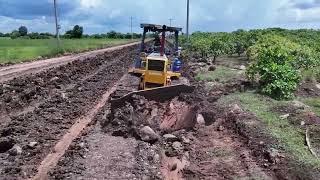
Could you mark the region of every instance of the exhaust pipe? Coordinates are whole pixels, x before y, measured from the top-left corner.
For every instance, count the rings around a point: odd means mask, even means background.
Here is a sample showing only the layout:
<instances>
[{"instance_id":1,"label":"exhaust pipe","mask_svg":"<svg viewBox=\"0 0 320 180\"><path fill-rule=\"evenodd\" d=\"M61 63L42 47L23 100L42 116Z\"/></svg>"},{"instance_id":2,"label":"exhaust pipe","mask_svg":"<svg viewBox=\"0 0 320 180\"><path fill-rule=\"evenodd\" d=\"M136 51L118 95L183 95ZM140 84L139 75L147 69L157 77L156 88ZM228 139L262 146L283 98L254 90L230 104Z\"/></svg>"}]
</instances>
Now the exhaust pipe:
<instances>
[{"instance_id":1,"label":"exhaust pipe","mask_svg":"<svg viewBox=\"0 0 320 180\"><path fill-rule=\"evenodd\" d=\"M167 26L163 25L163 29L162 34L161 43L160 54L162 57L165 53L165 39L166 27Z\"/></svg>"}]
</instances>

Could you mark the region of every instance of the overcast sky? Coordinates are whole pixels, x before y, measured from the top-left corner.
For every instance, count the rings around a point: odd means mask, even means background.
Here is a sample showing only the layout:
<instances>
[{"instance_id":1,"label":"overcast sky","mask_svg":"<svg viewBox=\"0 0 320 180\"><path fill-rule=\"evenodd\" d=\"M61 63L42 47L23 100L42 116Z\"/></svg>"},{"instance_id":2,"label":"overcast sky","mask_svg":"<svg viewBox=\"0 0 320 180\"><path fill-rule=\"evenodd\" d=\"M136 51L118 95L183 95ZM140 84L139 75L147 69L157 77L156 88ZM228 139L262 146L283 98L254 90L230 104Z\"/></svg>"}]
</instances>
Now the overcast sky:
<instances>
[{"instance_id":1,"label":"overcast sky","mask_svg":"<svg viewBox=\"0 0 320 180\"><path fill-rule=\"evenodd\" d=\"M191 31L232 31L240 28L245 29L272 27L295 28L311 28L318 29L320 26L320 0L190 0L190 25ZM140 32L139 23L143 22L146 23L169 24L169 19L173 18L173 25L180 26L184 28L186 23L186 0L57 0L59 8L59 19L63 32L77 24L83 26L86 33L90 34L95 33L104 33L113 30L124 32L130 32L130 16L134 17L133 21L134 31ZM54 32L53 4L53 0L0 0L0 32L10 32L22 25L27 26L29 31L46 32Z\"/></svg>"}]
</instances>

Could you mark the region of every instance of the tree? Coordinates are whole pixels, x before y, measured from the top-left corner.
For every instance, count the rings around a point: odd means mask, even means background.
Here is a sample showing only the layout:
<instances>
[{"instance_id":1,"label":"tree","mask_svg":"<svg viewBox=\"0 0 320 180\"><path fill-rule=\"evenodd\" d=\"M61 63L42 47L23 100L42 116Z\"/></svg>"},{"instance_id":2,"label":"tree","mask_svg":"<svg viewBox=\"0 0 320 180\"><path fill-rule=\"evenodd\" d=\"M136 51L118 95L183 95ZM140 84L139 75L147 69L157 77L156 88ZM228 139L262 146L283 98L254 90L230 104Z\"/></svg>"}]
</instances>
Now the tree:
<instances>
[{"instance_id":1,"label":"tree","mask_svg":"<svg viewBox=\"0 0 320 180\"><path fill-rule=\"evenodd\" d=\"M214 60L213 58L213 63L215 63L217 58L218 57L223 54L226 54L226 46L225 42L224 42L218 38L214 38L214 40L213 38L210 44L210 48L209 53L213 56Z\"/></svg>"},{"instance_id":2,"label":"tree","mask_svg":"<svg viewBox=\"0 0 320 180\"><path fill-rule=\"evenodd\" d=\"M112 30L113 31L111 31L107 33L107 37L110 38L115 39L117 36L117 32L116 32Z\"/></svg>"},{"instance_id":3,"label":"tree","mask_svg":"<svg viewBox=\"0 0 320 180\"><path fill-rule=\"evenodd\" d=\"M4 34L0 32L0 37L4 37Z\"/></svg>"},{"instance_id":4,"label":"tree","mask_svg":"<svg viewBox=\"0 0 320 180\"><path fill-rule=\"evenodd\" d=\"M18 30L20 34L20 36L26 36L28 34L28 30L27 27L23 26L21 26L21 28L20 26Z\"/></svg>"},{"instance_id":5,"label":"tree","mask_svg":"<svg viewBox=\"0 0 320 180\"><path fill-rule=\"evenodd\" d=\"M11 39L15 39L19 37L20 37L20 35L19 31L15 30L11 32L13 33L10 34L10 36Z\"/></svg>"},{"instance_id":6,"label":"tree","mask_svg":"<svg viewBox=\"0 0 320 180\"><path fill-rule=\"evenodd\" d=\"M72 38L81 38L83 34L83 27L79 26L80 25L75 25L72 32Z\"/></svg>"},{"instance_id":7,"label":"tree","mask_svg":"<svg viewBox=\"0 0 320 180\"><path fill-rule=\"evenodd\" d=\"M73 29L71 30L66 31L65 36L64 34L64 38L81 38L83 34L83 27L79 26L80 25L75 25Z\"/></svg>"}]
</instances>

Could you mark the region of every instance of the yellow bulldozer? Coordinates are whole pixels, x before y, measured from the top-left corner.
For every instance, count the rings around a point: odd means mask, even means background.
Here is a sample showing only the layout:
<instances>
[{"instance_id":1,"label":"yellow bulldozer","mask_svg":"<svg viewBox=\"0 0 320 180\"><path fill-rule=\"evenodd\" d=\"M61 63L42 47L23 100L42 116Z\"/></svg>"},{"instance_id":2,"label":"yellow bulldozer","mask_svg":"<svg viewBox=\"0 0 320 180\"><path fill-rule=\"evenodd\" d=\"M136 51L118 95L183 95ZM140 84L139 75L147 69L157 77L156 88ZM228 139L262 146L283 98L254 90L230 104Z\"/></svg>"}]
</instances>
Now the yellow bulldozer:
<instances>
[{"instance_id":1,"label":"yellow bulldozer","mask_svg":"<svg viewBox=\"0 0 320 180\"><path fill-rule=\"evenodd\" d=\"M182 63L179 50L178 37L179 33L183 29L176 27L170 27L152 24L141 24L141 28L143 28L143 33L140 51L140 57L135 60L134 65L129 71L130 78L126 82L137 82L133 80L138 78L137 90L132 89L126 94L119 96L113 96L111 101L113 105L123 105L123 103L130 100L133 95L139 95L151 100L166 100L175 97L182 93L191 93L195 89L189 85L189 81L185 78L181 77ZM166 32L170 32L175 34L174 53L166 52ZM147 32L151 32L161 34L161 39L158 37L155 38L153 47L146 48L145 40ZM125 84L121 84L122 89L126 89L128 91ZM158 38L161 42L156 42Z\"/></svg>"}]
</instances>

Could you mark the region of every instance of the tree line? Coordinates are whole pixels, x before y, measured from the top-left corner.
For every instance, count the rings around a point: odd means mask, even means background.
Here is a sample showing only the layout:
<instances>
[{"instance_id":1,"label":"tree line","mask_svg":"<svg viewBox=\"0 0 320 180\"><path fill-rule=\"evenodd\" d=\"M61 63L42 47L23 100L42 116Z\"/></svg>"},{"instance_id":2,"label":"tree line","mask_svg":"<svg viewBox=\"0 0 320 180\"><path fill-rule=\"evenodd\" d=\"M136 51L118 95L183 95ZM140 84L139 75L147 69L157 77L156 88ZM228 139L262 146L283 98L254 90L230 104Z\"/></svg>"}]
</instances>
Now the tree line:
<instances>
[{"instance_id":1,"label":"tree line","mask_svg":"<svg viewBox=\"0 0 320 180\"><path fill-rule=\"evenodd\" d=\"M106 33L96 34L89 35L84 33L83 27L82 27L78 25L74 25L73 29L66 31L62 36L61 34L61 38L70 39L90 38L97 39L109 38L112 39L129 39L133 38L134 39L141 38L142 36L141 34L133 33L134 34L129 33L125 33L117 32L112 30L112 31ZM1 33L0 31L0 37L7 37L13 39L21 38L28 39L47 39L54 38L57 36L56 35L46 32L47 33L29 32L27 27L26 26L22 26L15 30L14 30L10 33Z\"/></svg>"}]
</instances>

